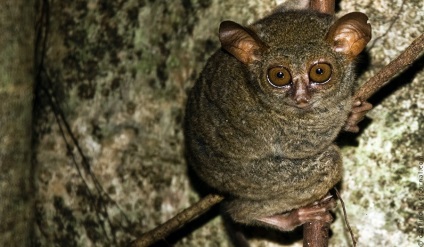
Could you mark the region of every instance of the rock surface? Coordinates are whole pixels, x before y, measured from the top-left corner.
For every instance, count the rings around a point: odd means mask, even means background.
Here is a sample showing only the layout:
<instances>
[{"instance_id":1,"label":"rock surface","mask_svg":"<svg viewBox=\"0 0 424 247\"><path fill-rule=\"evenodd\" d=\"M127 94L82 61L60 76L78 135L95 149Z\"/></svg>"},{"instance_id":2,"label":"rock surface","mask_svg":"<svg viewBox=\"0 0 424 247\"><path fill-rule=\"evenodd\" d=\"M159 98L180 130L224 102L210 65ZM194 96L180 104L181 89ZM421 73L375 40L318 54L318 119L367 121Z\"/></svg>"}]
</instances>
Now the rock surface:
<instances>
[{"instance_id":1,"label":"rock surface","mask_svg":"<svg viewBox=\"0 0 424 247\"><path fill-rule=\"evenodd\" d=\"M32 177L32 151L31 147L32 139L31 129L32 125L32 120L34 81L34 30L33 21L35 17L35 12L33 8L34 1L0 1L0 110L0 246L29 246L31 232L33 224L32 210L33 206Z\"/></svg>"},{"instance_id":2,"label":"rock surface","mask_svg":"<svg viewBox=\"0 0 424 247\"><path fill-rule=\"evenodd\" d=\"M186 95L208 58L218 47L217 29L221 21L228 19L247 24L263 16L282 1L219 1L215 0L149 1L145 0L111 1L102 0L54 1L49 4L50 28L47 38L43 78L38 82L35 118L35 149L36 221L35 240L36 246L123 246L135 237L161 223L198 200L198 194L191 188L184 159L182 125ZM342 135L339 141L343 147L345 172L341 188L349 219L360 246L411 246L421 239L417 235L417 229L424 224L419 218L424 200L420 201L419 164L423 162L424 110L424 61L422 57L370 100L375 106L368 116L359 135ZM424 31L424 2L420 0L409 1L393 0L340 1L338 15L353 11L362 11L368 15L373 27L373 37L368 48L368 65L358 79L363 82L394 58ZM174 235L164 243L179 246L230 246L221 218L216 216L216 210ZM301 246L301 239L290 235L272 232L270 237L251 240L253 246ZM349 246L350 239L342 221L341 208L336 211L337 220L332 226L331 246Z\"/></svg>"}]
</instances>

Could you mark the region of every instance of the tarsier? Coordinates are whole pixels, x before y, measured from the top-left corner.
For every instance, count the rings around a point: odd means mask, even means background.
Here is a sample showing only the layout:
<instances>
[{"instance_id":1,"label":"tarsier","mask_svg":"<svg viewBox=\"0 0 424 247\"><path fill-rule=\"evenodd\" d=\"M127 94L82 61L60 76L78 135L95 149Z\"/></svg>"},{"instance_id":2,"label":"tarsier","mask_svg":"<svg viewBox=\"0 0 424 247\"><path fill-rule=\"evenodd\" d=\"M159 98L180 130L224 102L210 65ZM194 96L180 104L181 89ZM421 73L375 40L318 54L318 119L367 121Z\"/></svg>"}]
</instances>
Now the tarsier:
<instances>
[{"instance_id":1,"label":"tarsier","mask_svg":"<svg viewBox=\"0 0 424 247\"><path fill-rule=\"evenodd\" d=\"M342 161L339 149L334 142L341 129L354 132L358 131L357 124L371 107L370 103L352 100L352 96L356 86L354 70L355 59L371 38L371 28L365 15L358 12L350 13L336 20L334 16L308 10L280 10L246 27L231 21L221 22L219 33L222 48L210 58L188 98L185 127L188 161L198 176L207 184L225 196L224 210L234 221L252 225L266 225L286 232L304 223L316 220L332 221L329 211L334 205L334 199L325 195L342 178ZM315 202L320 202L318 207L310 207Z\"/></svg>"}]
</instances>

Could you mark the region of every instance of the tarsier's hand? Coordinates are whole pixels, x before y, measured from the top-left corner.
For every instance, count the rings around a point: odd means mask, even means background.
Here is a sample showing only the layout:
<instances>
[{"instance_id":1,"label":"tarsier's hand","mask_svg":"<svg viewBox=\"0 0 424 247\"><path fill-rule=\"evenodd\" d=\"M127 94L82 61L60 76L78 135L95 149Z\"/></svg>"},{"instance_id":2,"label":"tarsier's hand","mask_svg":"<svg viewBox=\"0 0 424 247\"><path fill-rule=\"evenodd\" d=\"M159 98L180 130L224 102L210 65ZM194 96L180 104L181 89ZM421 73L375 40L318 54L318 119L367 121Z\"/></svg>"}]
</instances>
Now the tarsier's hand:
<instances>
[{"instance_id":1,"label":"tarsier's hand","mask_svg":"<svg viewBox=\"0 0 424 247\"><path fill-rule=\"evenodd\" d=\"M367 112L372 109L373 105L365 101L361 101L360 99L355 99L353 102L353 107L351 112L349 115L345 125L344 128L345 131L353 132L355 133L359 131L359 127L357 125L359 122L363 120Z\"/></svg>"}]
</instances>

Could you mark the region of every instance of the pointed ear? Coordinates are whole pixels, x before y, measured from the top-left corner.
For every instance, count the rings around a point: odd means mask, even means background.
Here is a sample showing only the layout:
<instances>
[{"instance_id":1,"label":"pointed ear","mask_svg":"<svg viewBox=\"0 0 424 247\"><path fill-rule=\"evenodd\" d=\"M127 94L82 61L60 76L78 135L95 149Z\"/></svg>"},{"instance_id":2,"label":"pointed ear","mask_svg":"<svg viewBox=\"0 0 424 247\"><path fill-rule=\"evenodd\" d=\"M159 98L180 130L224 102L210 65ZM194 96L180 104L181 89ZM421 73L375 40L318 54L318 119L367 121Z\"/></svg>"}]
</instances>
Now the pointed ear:
<instances>
[{"instance_id":1,"label":"pointed ear","mask_svg":"<svg viewBox=\"0 0 424 247\"><path fill-rule=\"evenodd\" d=\"M354 59L365 47L371 38L371 25L367 23L368 18L365 14L358 12L353 12L343 16L334 23L330 28L326 36L326 39L337 53L338 52L345 54L349 59Z\"/></svg>"},{"instance_id":2,"label":"pointed ear","mask_svg":"<svg viewBox=\"0 0 424 247\"><path fill-rule=\"evenodd\" d=\"M256 60L260 59L261 50L266 47L256 34L251 30L231 21L225 21L220 24L219 32L219 36L222 47L224 49L230 53L240 61L245 64L249 64Z\"/></svg>"}]
</instances>

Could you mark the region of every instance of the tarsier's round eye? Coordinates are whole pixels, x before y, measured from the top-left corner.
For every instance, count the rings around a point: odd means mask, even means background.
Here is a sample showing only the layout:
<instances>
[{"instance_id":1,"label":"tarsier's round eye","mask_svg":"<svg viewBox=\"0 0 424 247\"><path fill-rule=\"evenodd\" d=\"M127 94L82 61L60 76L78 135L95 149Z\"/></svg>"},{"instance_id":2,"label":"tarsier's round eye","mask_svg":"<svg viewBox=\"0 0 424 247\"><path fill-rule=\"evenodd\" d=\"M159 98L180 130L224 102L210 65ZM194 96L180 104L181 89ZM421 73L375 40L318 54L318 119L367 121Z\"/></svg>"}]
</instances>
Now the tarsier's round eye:
<instances>
[{"instance_id":1,"label":"tarsier's round eye","mask_svg":"<svg viewBox=\"0 0 424 247\"><path fill-rule=\"evenodd\" d=\"M282 67L273 67L275 68L270 68L268 71L268 81L274 86L278 87L285 86L291 83L292 80L290 72L286 68Z\"/></svg>"},{"instance_id":2,"label":"tarsier's round eye","mask_svg":"<svg viewBox=\"0 0 424 247\"><path fill-rule=\"evenodd\" d=\"M322 83L326 82L330 79L332 74L332 70L331 65L324 63L318 63L314 65L313 65L310 70L309 75L311 81L317 83Z\"/></svg>"}]
</instances>

